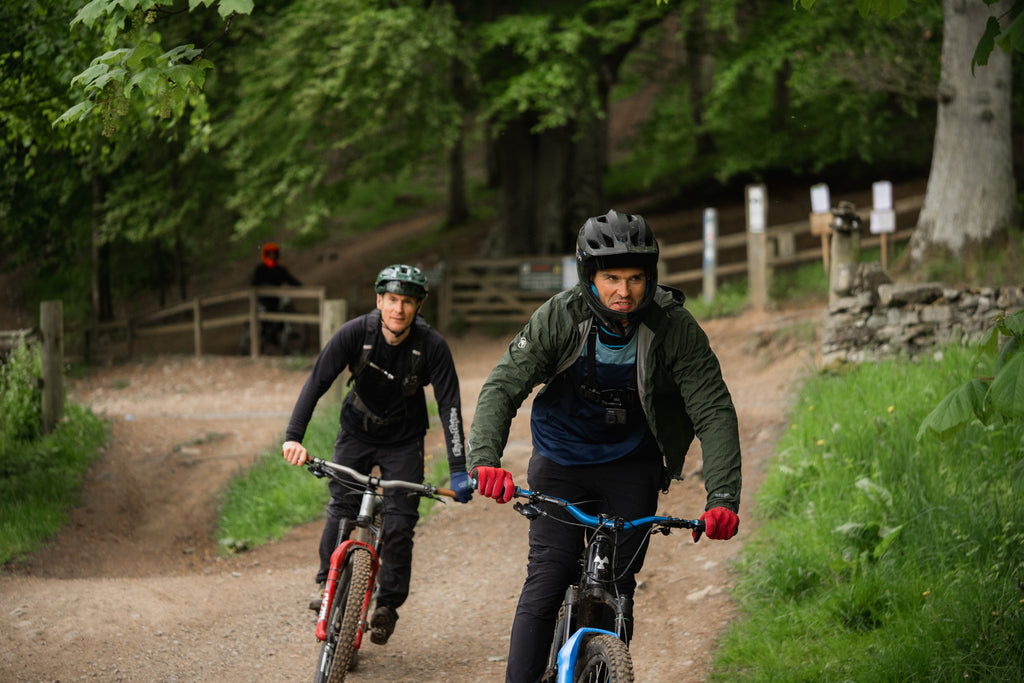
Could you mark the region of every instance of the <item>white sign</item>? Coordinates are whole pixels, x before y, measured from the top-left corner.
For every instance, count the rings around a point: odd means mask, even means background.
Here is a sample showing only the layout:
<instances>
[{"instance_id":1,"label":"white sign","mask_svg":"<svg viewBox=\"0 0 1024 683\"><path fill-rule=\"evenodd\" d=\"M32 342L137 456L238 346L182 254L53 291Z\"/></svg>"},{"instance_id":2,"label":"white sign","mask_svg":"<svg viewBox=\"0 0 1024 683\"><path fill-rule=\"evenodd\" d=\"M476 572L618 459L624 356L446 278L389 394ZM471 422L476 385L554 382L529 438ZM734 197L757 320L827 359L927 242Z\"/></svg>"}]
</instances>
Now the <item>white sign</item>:
<instances>
[{"instance_id":1,"label":"white sign","mask_svg":"<svg viewBox=\"0 0 1024 683\"><path fill-rule=\"evenodd\" d=\"M764 232L766 225L766 208L765 193L762 185L752 185L747 187L748 215L748 225L750 232L756 234Z\"/></svg>"},{"instance_id":2,"label":"white sign","mask_svg":"<svg viewBox=\"0 0 1024 683\"><path fill-rule=\"evenodd\" d=\"M890 209L877 209L871 211L870 218L870 231L872 234L893 233L895 230L895 212Z\"/></svg>"},{"instance_id":3,"label":"white sign","mask_svg":"<svg viewBox=\"0 0 1024 683\"><path fill-rule=\"evenodd\" d=\"M562 264L562 286L563 290L567 290L573 287L578 281L578 274L576 264L576 260L574 256L563 257Z\"/></svg>"},{"instance_id":4,"label":"white sign","mask_svg":"<svg viewBox=\"0 0 1024 683\"><path fill-rule=\"evenodd\" d=\"M703 215L703 221L704 231L703 244L704 248L703 257L703 261L705 265L714 265L716 261L717 219L717 211L713 208L705 208Z\"/></svg>"},{"instance_id":5,"label":"white sign","mask_svg":"<svg viewBox=\"0 0 1024 683\"><path fill-rule=\"evenodd\" d=\"M820 183L811 186L811 204L813 213L831 213L830 194L828 184Z\"/></svg>"},{"instance_id":6,"label":"white sign","mask_svg":"<svg viewBox=\"0 0 1024 683\"><path fill-rule=\"evenodd\" d=\"M878 181L872 184L873 206L874 210L893 210L892 187L891 182L887 181Z\"/></svg>"}]
</instances>

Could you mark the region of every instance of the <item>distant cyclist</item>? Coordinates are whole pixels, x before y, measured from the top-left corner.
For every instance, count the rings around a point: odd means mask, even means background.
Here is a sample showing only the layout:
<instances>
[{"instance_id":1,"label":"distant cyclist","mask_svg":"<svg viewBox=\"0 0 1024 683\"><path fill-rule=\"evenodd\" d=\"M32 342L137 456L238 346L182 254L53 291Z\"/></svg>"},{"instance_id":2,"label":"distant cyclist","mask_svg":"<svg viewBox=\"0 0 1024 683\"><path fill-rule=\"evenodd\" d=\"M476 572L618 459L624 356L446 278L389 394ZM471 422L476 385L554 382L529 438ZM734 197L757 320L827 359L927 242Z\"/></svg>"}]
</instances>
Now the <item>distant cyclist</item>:
<instances>
[{"instance_id":1,"label":"distant cyclist","mask_svg":"<svg viewBox=\"0 0 1024 683\"><path fill-rule=\"evenodd\" d=\"M667 491L671 478L681 478L684 459L695 434L701 441L707 498L705 521L710 539L729 539L737 532L741 482L741 455L736 412L708 338L683 304L683 293L657 284L658 243L642 216L612 212L588 219L579 232L576 253L579 284L543 303L516 337L481 388L469 439L468 462L481 494L505 504L514 490L513 476L500 465L512 418L535 386L546 384L534 399L531 417L533 452L528 468L529 488L573 501L589 514L612 513L629 519L656 514L659 489ZM505 681L534 683L543 677L558 610L567 587L576 577L584 539L578 528L542 516L530 521L528 566L511 633ZM619 593L632 596L646 552L647 529L619 534L615 572Z\"/></svg>"},{"instance_id":2,"label":"distant cyclist","mask_svg":"<svg viewBox=\"0 0 1024 683\"><path fill-rule=\"evenodd\" d=\"M309 457L301 442L317 402L347 366L354 381L343 402L333 461L367 473L379 465L382 478L422 482L424 477L424 439L429 423L423 386L432 385L446 444L452 487L462 504L471 500L472 488L465 467L464 437L459 383L450 350L443 337L418 314L428 293L427 280L420 269L406 265L384 267L375 280L377 309L348 322L326 344L298 398L286 432L282 455L292 465L303 465ZM372 642L386 644L394 629L399 609L409 595L414 529L418 519L418 498L390 488L384 495L389 514L384 517L385 543L376 606L370 620ZM355 520L359 496L346 495L350 490L331 479L331 499L319 548L320 567L315 580L324 587L332 553L336 547L340 520ZM319 610L321 601L314 599L309 608Z\"/></svg>"},{"instance_id":3,"label":"distant cyclist","mask_svg":"<svg viewBox=\"0 0 1024 683\"><path fill-rule=\"evenodd\" d=\"M251 286L301 286L301 282L284 266L280 264L280 246L274 242L267 242L261 248L261 261L254 269L251 280ZM284 353L287 353L287 340L284 336L285 327L283 323L266 321L260 323L260 339L263 344L271 343L278 344ZM260 311L275 312L285 309L280 298L275 296L262 296L257 300ZM243 335L242 354L247 352L247 341Z\"/></svg>"}]
</instances>

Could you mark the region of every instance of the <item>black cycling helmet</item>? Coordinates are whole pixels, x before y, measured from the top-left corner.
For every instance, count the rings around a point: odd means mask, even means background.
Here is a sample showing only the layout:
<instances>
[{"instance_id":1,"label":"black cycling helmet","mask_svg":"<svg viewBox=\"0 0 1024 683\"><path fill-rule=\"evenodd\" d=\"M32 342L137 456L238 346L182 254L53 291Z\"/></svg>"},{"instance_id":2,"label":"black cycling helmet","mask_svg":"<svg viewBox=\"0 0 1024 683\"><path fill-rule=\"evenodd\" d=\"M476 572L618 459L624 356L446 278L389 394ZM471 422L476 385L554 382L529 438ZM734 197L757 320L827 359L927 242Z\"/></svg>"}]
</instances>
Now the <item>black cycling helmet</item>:
<instances>
[{"instance_id":1,"label":"black cycling helmet","mask_svg":"<svg viewBox=\"0 0 1024 683\"><path fill-rule=\"evenodd\" d=\"M426 277L419 268L395 263L381 270L376 279L374 289L377 294L382 294L386 292L410 296L422 301L427 297L428 289Z\"/></svg>"},{"instance_id":2,"label":"black cycling helmet","mask_svg":"<svg viewBox=\"0 0 1024 683\"><path fill-rule=\"evenodd\" d=\"M622 332L620 321L621 315L605 307L598 298L592 283L594 273L599 270L618 268L643 268L647 277L647 286L640 304L627 316L631 322L653 299L657 284L657 264L659 256L659 248L655 236L643 218L639 215L623 214L611 210L607 214L589 218L579 231L576 253L577 270L584 298L596 316L612 331Z\"/></svg>"}]
</instances>

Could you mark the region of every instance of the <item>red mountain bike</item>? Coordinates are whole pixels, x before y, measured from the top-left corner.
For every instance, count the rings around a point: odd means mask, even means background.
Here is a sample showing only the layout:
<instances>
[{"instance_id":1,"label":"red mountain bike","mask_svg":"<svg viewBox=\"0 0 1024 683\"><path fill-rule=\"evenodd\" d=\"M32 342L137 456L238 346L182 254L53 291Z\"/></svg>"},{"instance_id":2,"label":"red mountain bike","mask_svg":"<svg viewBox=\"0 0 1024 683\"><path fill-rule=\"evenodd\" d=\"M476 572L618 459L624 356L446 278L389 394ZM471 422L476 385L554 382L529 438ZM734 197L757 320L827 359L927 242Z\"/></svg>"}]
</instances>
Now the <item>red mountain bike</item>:
<instances>
[{"instance_id":1,"label":"red mountain bike","mask_svg":"<svg viewBox=\"0 0 1024 683\"><path fill-rule=\"evenodd\" d=\"M343 683L348 671L354 668L364 633L369 630L368 615L375 591L381 551L386 541L382 531L383 517L387 512L383 503L382 489L397 488L406 489L410 494L437 499L438 495L455 498L456 494L451 490L438 488L433 485L396 480L384 480L376 476L362 474L351 468L316 458L311 458L306 468L317 477L328 477L351 486L348 476L363 485L359 512L355 521L343 520L352 524L350 535L347 529L339 529L339 539L349 534L349 539L340 542L332 557L316 628L316 637L323 643L315 677L315 683Z\"/></svg>"}]
</instances>

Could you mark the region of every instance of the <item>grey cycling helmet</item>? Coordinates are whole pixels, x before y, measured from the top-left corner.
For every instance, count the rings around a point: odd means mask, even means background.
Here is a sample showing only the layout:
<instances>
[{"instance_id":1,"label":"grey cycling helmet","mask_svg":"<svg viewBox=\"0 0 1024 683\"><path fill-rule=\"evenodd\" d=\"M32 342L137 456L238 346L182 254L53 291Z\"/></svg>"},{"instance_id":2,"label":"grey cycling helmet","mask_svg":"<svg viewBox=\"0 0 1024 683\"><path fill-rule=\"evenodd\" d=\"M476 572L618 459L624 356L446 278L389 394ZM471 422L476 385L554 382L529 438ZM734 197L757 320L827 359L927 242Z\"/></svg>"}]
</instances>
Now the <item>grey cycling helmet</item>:
<instances>
[{"instance_id":1,"label":"grey cycling helmet","mask_svg":"<svg viewBox=\"0 0 1024 683\"><path fill-rule=\"evenodd\" d=\"M653 299L657 283L657 264L659 256L659 248L655 236L643 218L639 215L623 214L611 210L607 214L589 218L579 231L576 253L577 270L584 297L594 314L613 331L621 331L620 322L621 315L605 307L600 301L592 283L595 271L617 268L643 268L647 277L647 286L640 305L627 316L631 322Z\"/></svg>"},{"instance_id":2,"label":"grey cycling helmet","mask_svg":"<svg viewBox=\"0 0 1024 683\"><path fill-rule=\"evenodd\" d=\"M376 279L374 289L377 294L382 294L386 292L410 296L420 300L426 299L428 292L427 280L421 269L411 266L399 264L394 264L382 269Z\"/></svg>"}]
</instances>

